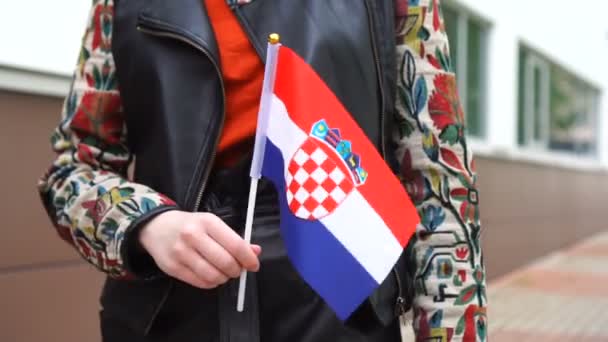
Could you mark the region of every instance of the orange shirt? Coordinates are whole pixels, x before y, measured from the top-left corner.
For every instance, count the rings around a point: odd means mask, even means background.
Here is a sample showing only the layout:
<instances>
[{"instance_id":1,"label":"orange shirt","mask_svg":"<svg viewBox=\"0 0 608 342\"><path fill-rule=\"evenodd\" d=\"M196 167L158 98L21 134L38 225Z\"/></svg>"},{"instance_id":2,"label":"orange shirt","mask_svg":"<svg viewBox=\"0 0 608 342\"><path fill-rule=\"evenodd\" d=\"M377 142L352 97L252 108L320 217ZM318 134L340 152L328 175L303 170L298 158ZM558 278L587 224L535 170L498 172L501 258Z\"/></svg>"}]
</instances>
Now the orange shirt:
<instances>
[{"instance_id":1,"label":"orange shirt","mask_svg":"<svg viewBox=\"0 0 608 342\"><path fill-rule=\"evenodd\" d=\"M225 0L204 0L211 23L214 30L219 49L221 69L225 87L226 102L224 127L219 141L217 162L219 166L225 166L235 162L252 146L252 139L255 134L260 97L263 81L264 65L237 19L232 12Z\"/></svg>"}]
</instances>

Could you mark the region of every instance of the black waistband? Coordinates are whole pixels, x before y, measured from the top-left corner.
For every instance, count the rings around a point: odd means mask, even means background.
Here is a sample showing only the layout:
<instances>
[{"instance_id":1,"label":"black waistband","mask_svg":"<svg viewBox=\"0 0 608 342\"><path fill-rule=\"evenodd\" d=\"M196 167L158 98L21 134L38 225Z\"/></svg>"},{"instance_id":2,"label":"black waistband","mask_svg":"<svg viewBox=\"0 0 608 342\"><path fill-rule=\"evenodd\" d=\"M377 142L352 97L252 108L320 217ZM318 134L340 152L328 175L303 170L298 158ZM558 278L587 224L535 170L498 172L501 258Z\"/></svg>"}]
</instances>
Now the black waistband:
<instances>
[{"instance_id":1,"label":"black waistband","mask_svg":"<svg viewBox=\"0 0 608 342\"><path fill-rule=\"evenodd\" d=\"M201 210L212 212L232 224L234 229L239 231L244 222L246 212L251 180L250 173L251 157L246 157L234 165L226 168L222 168L214 169L209 179L208 187L206 189ZM278 213L278 200L276 191L272 183L263 178L258 181L258 188L256 196L256 211L263 210L265 214L272 212Z\"/></svg>"}]
</instances>

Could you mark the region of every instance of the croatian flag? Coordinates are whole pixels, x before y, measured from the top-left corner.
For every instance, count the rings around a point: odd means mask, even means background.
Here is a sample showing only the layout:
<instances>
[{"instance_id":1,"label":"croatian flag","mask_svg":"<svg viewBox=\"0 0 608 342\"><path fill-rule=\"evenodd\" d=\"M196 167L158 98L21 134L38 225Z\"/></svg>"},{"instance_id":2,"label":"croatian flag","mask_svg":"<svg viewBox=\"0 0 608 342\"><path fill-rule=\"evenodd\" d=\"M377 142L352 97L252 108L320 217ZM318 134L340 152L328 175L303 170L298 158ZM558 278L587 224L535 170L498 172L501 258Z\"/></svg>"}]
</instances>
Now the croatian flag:
<instances>
[{"instance_id":1,"label":"croatian flag","mask_svg":"<svg viewBox=\"0 0 608 342\"><path fill-rule=\"evenodd\" d=\"M310 66L291 50L277 43L269 44L264 85L251 175L254 180L262 175L273 182L279 194L282 233L290 260L303 278L328 304L341 320L345 320L386 278L402 253L419 220L416 210L402 186L375 148L336 97Z\"/></svg>"}]
</instances>

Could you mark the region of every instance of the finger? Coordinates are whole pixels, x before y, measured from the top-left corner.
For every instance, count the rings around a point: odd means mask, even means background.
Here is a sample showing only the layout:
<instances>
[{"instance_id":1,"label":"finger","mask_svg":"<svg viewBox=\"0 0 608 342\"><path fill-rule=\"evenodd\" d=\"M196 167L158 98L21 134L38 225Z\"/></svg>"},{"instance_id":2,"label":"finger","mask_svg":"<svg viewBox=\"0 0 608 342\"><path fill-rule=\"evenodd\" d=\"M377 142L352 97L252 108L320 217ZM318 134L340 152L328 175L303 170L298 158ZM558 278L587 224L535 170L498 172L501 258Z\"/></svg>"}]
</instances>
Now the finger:
<instances>
[{"instance_id":1,"label":"finger","mask_svg":"<svg viewBox=\"0 0 608 342\"><path fill-rule=\"evenodd\" d=\"M257 245L252 245L250 246L252 250L255 254L257 256L259 256L261 254L262 250L261 246Z\"/></svg>"},{"instance_id":2,"label":"finger","mask_svg":"<svg viewBox=\"0 0 608 342\"><path fill-rule=\"evenodd\" d=\"M198 278L212 284L219 285L226 283L230 277L229 275L225 274L210 263L194 249L186 248L178 255L178 261L184 266L194 273Z\"/></svg>"},{"instance_id":3,"label":"finger","mask_svg":"<svg viewBox=\"0 0 608 342\"><path fill-rule=\"evenodd\" d=\"M178 279L195 287L203 289L212 289L217 287L219 285L212 284L204 280L199 278L195 273L190 270L185 266L181 265L179 269L175 274L174 277Z\"/></svg>"},{"instance_id":4,"label":"finger","mask_svg":"<svg viewBox=\"0 0 608 342\"><path fill-rule=\"evenodd\" d=\"M249 244L244 241L241 237L222 221L219 220L208 227L207 231L210 237L222 246L235 258L242 267L250 271L258 271L259 267L259 261Z\"/></svg>"},{"instance_id":5,"label":"finger","mask_svg":"<svg viewBox=\"0 0 608 342\"><path fill-rule=\"evenodd\" d=\"M238 262L228 251L212 238L207 235L201 235L196 241L194 247L198 253L212 265L226 275L233 278L239 277L242 270L241 266Z\"/></svg>"}]
</instances>

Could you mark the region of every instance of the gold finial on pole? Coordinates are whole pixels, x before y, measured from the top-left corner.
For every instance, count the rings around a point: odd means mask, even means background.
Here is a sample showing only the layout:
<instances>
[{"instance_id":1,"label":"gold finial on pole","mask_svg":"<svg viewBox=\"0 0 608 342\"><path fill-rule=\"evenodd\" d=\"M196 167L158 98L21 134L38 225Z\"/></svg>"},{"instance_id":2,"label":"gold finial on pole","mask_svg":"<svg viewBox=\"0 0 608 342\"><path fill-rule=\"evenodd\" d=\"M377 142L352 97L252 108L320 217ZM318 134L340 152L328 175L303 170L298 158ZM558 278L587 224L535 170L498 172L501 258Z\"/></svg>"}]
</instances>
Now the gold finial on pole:
<instances>
[{"instance_id":1,"label":"gold finial on pole","mask_svg":"<svg viewBox=\"0 0 608 342\"><path fill-rule=\"evenodd\" d=\"M280 41L280 35L276 33L271 33L268 38L268 42L273 45L279 43Z\"/></svg>"}]
</instances>

